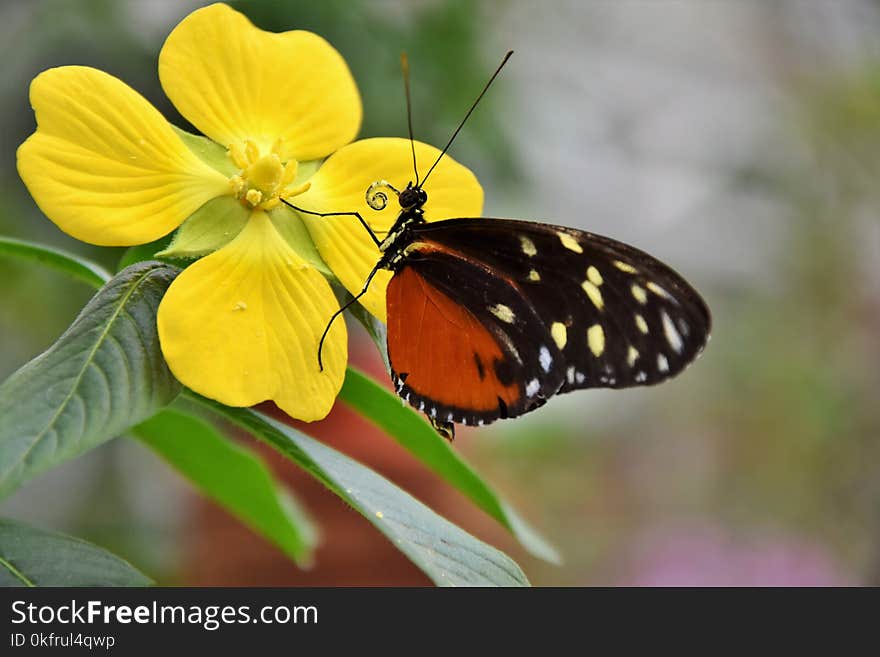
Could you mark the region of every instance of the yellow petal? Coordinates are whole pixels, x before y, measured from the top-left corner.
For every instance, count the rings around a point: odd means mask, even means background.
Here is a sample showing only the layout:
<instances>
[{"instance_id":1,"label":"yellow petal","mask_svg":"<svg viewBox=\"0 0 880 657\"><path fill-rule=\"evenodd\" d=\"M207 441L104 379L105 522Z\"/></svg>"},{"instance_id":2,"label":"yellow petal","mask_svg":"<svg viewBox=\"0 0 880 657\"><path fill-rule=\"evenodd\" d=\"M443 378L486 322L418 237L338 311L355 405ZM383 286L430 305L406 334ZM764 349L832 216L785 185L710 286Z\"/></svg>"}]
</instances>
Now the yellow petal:
<instances>
[{"instance_id":1,"label":"yellow petal","mask_svg":"<svg viewBox=\"0 0 880 657\"><path fill-rule=\"evenodd\" d=\"M342 56L321 37L307 31L266 32L254 27L246 17L223 4L215 4L192 12L169 35L159 56L159 75L165 91L182 115L205 134L223 145L242 144L247 140L254 141L262 153L270 152L277 139L281 139L281 159L311 160L324 157L355 138L361 123L361 101L356 85Z\"/></svg>"},{"instance_id":2,"label":"yellow petal","mask_svg":"<svg viewBox=\"0 0 880 657\"><path fill-rule=\"evenodd\" d=\"M229 191L227 180L190 151L159 112L135 91L113 76L89 67L70 66L46 70L35 78L30 87L30 97L39 128L17 149L18 172L41 210L64 231L80 240L100 245L114 246L147 243L169 233L208 200Z\"/></svg>"},{"instance_id":3,"label":"yellow petal","mask_svg":"<svg viewBox=\"0 0 880 657\"><path fill-rule=\"evenodd\" d=\"M366 204L365 192L373 182L384 179L401 191L413 177L412 157L409 140L397 138L375 138L358 141L343 148L330 157L310 179L311 189L290 201L305 209L323 212L358 211L382 240L401 210L395 196L390 193L387 207L381 211L374 210ZM360 291L367 276L380 257L380 252L355 217L333 217L321 218L303 214L303 218L322 257L345 287L354 294ZM424 214L428 221L459 217L479 217L482 211L483 191L475 176L470 170L446 155L430 175L425 186L428 197ZM385 321L385 289L391 274L381 271L373 280L368 293L362 299L362 303L372 314ZM420 170L423 175L441 152L430 145L416 142L416 155Z\"/></svg>"},{"instance_id":4,"label":"yellow petal","mask_svg":"<svg viewBox=\"0 0 880 657\"><path fill-rule=\"evenodd\" d=\"M328 283L287 245L264 212L256 211L242 231L229 245L187 267L170 286L158 310L158 327L162 350L172 372L181 382L201 394L231 406L249 406L270 399L291 416L311 422L327 415L341 386L347 359L347 339L344 321L335 322L322 348L324 372L318 371L317 346L325 326L338 305Z\"/></svg>"}]
</instances>

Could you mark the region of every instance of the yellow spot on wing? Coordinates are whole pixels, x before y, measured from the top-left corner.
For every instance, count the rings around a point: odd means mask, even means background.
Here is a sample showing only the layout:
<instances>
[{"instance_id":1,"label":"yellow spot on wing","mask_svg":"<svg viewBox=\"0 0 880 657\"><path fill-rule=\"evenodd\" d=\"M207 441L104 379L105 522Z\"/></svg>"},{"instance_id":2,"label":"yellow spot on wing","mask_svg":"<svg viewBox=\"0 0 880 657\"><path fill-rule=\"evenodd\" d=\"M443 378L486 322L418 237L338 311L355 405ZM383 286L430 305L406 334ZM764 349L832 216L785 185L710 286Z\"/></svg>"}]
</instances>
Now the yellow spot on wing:
<instances>
[{"instance_id":1,"label":"yellow spot on wing","mask_svg":"<svg viewBox=\"0 0 880 657\"><path fill-rule=\"evenodd\" d=\"M590 282L597 286L602 285L603 279L600 273L594 266L590 266L587 270L587 277Z\"/></svg>"},{"instance_id":2,"label":"yellow spot on wing","mask_svg":"<svg viewBox=\"0 0 880 657\"><path fill-rule=\"evenodd\" d=\"M514 323L515 316L511 308L503 304L498 304L489 307L489 311L497 318L507 323Z\"/></svg>"},{"instance_id":3,"label":"yellow spot on wing","mask_svg":"<svg viewBox=\"0 0 880 657\"><path fill-rule=\"evenodd\" d=\"M590 327L587 332L588 345L594 356L598 357L603 353L605 345L605 339L604 332L601 325L595 324Z\"/></svg>"},{"instance_id":4,"label":"yellow spot on wing","mask_svg":"<svg viewBox=\"0 0 880 657\"><path fill-rule=\"evenodd\" d=\"M645 304L647 301L647 295L644 289L638 285L634 284L631 287L631 291L634 298L641 304Z\"/></svg>"},{"instance_id":5,"label":"yellow spot on wing","mask_svg":"<svg viewBox=\"0 0 880 657\"><path fill-rule=\"evenodd\" d=\"M639 356L638 350L631 345L628 350L627 358L627 362L630 367L632 367Z\"/></svg>"},{"instance_id":6,"label":"yellow spot on wing","mask_svg":"<svg viewBox=\"0 0 880 657\"><path fill-rule=\"evenodd\" d=\"M562 322L554 322L551 327L551 334L558 348L562 350L565 346L567 342L567 328Z\"/></svg>"},{"instance_id":7,"label":"yellow spot on wing","mask_svg":"<svg viewBox=\"0 0 880 657\"><path fill-rule=\"evenodd\" d=\"M576 253L583 253L583 249L573 237L567 233L562 232L558 232L557 234L562 244L565 248L570 250Z\"/></svg>"},{"instance_id":8,"label":"yellow spot on wing","mask_svg":"<svg viewBox=\"0 0 880 657\"><path fill-rule=\"evenodd\" d=\"M648 326L644 318L641 314L635 314L635 322L639 330L644 334L648 334Z\"/></svg>"},{"instance_id":9,"label":"yellow spot on wing","mask_svg":"<svg viewBox=\"0 0 880 657\"><path fill-rule=\"evenodd\" d=\"M528 277L530 281L539 282L541 279L540 274L534 269L530 269Z\"/></svg>"},{"instance_id":10,"label":"yellow spot on wing","mask_svg":"<svg viewBox=\"0 0 880 657\"><path fill-rule=\"evenodd\" d=\"M604 304L603 298L597 286L587 279L582 283L582 287L596 308L600 310L603 308Z\"/></svg>"},{"instance_id":11,"label":"yellow spot on wing","mask_svg":"<svg viewBox=\"0 0 880 657\"><path fill-rule=\"evenodd\" d=\"M381 511L376 511L375 515L376 515L377 518L381 519L385 516L384 515Z\"/></svg>"},{"instance_id":12,"label":"yellow spot on wing","mask_svg":"<svg viewBox=\"0 0 880 657\"><path fill-rule=\"evenodd\" d=\"M636 268L624 262L620 261L614 261L613 263L615 267L621 271L632 274L637 273Z\"/></svg>"},{"instance_id":13,"label":"yellow spot on wing","mask_svg":"<svg viewBox=\"0 0 880 657\"><path fill-rule=\"evenodd\" d=\"M520 236L521 247L524 254L528 256L533 256L537 254L537 250L535 245L529 238L524 236Z\"/></svg>"},{"instance_id":14,"label":"yellow spot on wing","mask_svg":"<svg viewBox=\"0 0 880 657\"><path fill-rule=\"evenodd\" d=\"M656 294L662 297L667 299L671 299L672 297L669 292L660 286L653 282L647 282L647 288Z\"/></svg>"}]
</instances>

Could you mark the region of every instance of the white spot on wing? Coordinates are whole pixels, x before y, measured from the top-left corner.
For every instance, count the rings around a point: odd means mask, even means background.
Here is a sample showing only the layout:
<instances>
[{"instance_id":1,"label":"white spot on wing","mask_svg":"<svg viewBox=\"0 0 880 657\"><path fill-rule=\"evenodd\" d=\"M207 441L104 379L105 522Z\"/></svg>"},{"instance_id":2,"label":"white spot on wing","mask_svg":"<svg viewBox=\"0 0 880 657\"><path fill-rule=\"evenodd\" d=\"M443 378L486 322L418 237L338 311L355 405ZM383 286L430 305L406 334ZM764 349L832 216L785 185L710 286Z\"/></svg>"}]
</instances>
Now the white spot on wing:
<instances>
[{"instance_id":1,"label":"white spot on wing","mask_svg":"<svg viewBox=\"0 0 880 657\"><path fill-rule=\"evenodd\" d=\"M664 354L658 354L657 359L657 364L659 372L668 372L669 368L668 360Z\"/></svg>"},{"instance_id":2,"label":"white spot on wing","mask_svg":"<svg viewBox=\"0 0 880 657\"><path fill-rule=\"evenodd\" d=\"M643 382L646 380L647 376L645 372L643 371L639 371L635 376L634 378L636 382Z\"/></svg>"},{"instance_id":3,"label":"white spot on wing","mask_svg":"<svg viewBox=\"0 0 880 657\"><path fill-rule=\"evenodd\" d=\"M681 353L684 345L681 336L668 315L665 311L661 311L661 318L665 336L667 341L676 353Z\"/></svg>"},{"instance_id":4,"label":"white spot on wing","mask_svg":"<svg viewBox=\"0 0 880 657\"><path fill-rule=\"evenodd\" d=\"M525 392L528 397L531 397L538 393L540 389L540 382L536 379L532 379L527 383L526 387Z\"/></svg>"},{"instance_id":5,"label":"white spot on wing","mask_svg":"<svg viewBox=\"0 0 880 657\"><path fill-rule=\"evenodd\" d=\"M539 351L539 362L542 368L545 372L549 372L550 368L552 364L552 357L549 350L546 346L542 345Z\"/></svg>"},{"instance_id":6,"label":"white spot on wing","mask_svg":"<svg viewBox=\"0 0 880 657\"><path fill-rule=\"evenodd\" d=\"M568 383L572 385L575 381L575 366L568 366L566 374Z\"/></svg>"},{"instance_id":7,"label":"white spot on wing","mask_svg":"<svg viewBox=\"0 0 880 657\"><path fill-rule=\"evenodd\" d=\"M576 384L580 384L584 383L586 377L585 376L582 372L577 372L575 376Z\"/></svg>"},{"instance_id":8,"label":"white spot on wing","mask_svg":"<svg viewBox=\"0 0 880 657\"><path fill-rule=\"evenodd\" d=\"M683 318L679 318L677 322L680 333L685 337L689 336L690 330L689 326Z\"/></svg>"}]
</instances>

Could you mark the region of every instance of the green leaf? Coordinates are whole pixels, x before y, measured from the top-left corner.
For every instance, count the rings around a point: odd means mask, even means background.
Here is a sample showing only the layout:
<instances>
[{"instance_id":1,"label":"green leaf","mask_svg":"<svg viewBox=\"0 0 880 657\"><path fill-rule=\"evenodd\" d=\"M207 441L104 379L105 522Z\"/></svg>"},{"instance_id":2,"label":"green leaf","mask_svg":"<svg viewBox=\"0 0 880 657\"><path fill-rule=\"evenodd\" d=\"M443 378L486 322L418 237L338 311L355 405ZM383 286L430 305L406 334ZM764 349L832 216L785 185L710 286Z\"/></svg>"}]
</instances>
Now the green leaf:
<instances>
[{"instance_id":1,"label":"green leaf","mask_svg":"<svg viewBox=\"0 0 880 657\"><path fill-rule=\"evenodd\" d=\"M37 262L45 266L65 273L97 289L111 278L111 274L99 265L88 260L55 248L47 246L6 237L0 237L0 255L9 255Z\"/></svg>"},{"instance_id":2,"label":"green leaf","mask_svg":"<svg viewBox=\"0 0 880 657\"><path fill-rule=\"evenodd\" d=\"M132 432L176 469L206 496L214 500L252 529L272 542L301 566L310 565L318 534L305 511L283 486L274 480L268 468L253 452L234 442L205 421L176 409L166 409L134 428Z\"/></svg>"},{"instance_id":3,"label":"green leaf","mask_svg":"<svg viewBox=\"0 0 880 657\"><path fill-rule=\"evenodd\" d=\"M156 315L159 301L179 270L157 262L147 262L130 267L113 278L96 294L65 333L45 352L21 368L0 386L0 498L31 477L80 454L122 433L135 424L149 417L176 397L181 387L169 371L160 351L156 327Z\"/></svg>"},{"instance_id":4,"label":"green leaf","mask_svg":"<svg viewBox=\"0 0 880 657\"><path fill-rule=\"evenodd\" d=\"M123 559L101 548L80 539L31 527L12 520L0 518L0 587L29 587L44 586L67 587L90 586L150 586L153 582Z\"/></svg>"},{"instance_id":5,"label":"green leaf","mask_svg":"<svg viewBox=\"0 0 880 657\"><path fill-rule=\"evenodd\" d=\"M230 408L188 392L190 396L270 445L298 464L366 518L435 583L442 586L528 586L528 580L517 564L508 556L474 537L442 517L378 474L348 457L284 424L250 409Z\"/></svg>"},{"instance_id":6,"label":"green leaf","mask_svg":"<svg viewBox=\"0 0 880 657\"><path fill-rule=\"evenodd\" d=\"M347 404L386 432L433 471L469 498L478 506L508 529L531 554L552 563L559 564L561 560L559 553L544 539L497 494L480 477L436 431L415 411L402 405L398 397L355 369L349 367L339 398Z\"/></svg>"}]
</instances>

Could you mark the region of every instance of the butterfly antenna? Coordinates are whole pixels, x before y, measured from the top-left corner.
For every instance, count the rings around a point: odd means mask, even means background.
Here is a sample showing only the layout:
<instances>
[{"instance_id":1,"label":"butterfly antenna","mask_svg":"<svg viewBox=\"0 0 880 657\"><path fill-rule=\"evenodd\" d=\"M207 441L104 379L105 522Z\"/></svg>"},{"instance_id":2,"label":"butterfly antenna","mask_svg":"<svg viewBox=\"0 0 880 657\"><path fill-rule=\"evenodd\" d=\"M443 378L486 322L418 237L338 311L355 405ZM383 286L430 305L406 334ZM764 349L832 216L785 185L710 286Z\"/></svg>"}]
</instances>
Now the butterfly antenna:
<instances>
[{"instance_id":1,"label":"butterfly antenna","mask_svg":"<svg viewBox=\"0 0 880 657\"><path fill-rule=\"evenodd\" d=\"M431 173L445 154L482 98L514 52L512 50L507 52L500 64L489 80L464 117L440 154L436 160L430 168L422 181L423 185Z\"/></svg>"},{"instance_id":2,"label":"butterfly antenna","mask_svg":"<svg viewBox=\"0 0 880 657\"><path fill-rule=\"evenodd\" d=\"M415 176L415 186L419 188L419 177L416 159L416 153L414 143L414 137L412 119L412 106L410 88L410 80L408 58L406 52L401 52L401 67L403 76L405 91L409 137L411 145L414 172Z\"/></svg>"}]
</instances>

